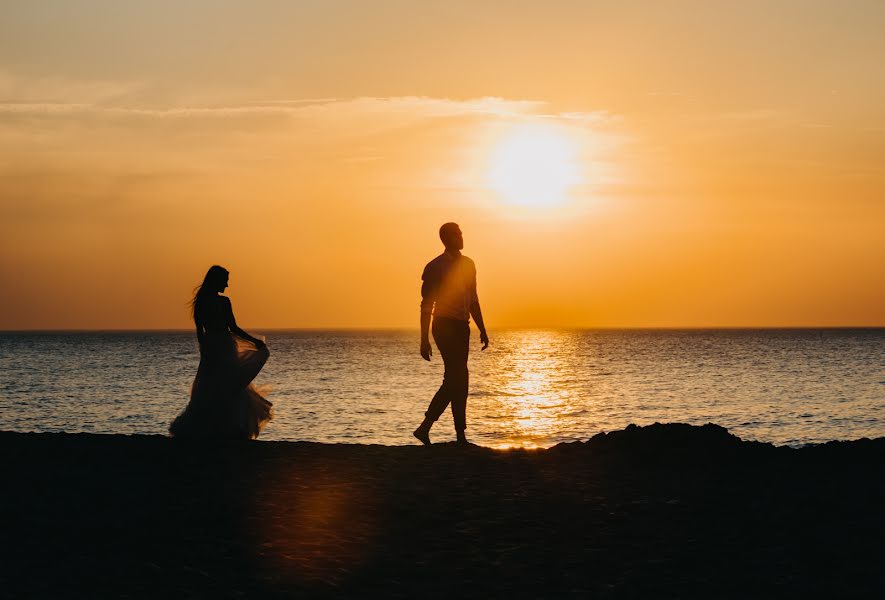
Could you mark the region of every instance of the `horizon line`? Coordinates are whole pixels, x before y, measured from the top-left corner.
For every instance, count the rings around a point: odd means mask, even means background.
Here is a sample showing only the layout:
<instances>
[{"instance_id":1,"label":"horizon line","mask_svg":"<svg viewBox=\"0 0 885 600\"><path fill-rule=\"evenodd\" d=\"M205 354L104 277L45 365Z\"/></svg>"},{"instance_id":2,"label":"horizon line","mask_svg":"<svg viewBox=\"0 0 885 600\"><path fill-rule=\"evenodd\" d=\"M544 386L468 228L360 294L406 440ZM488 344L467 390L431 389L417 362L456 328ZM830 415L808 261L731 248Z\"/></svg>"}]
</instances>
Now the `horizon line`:
<instances>
[{"instance_id":1,"label":"horizon line","mask_svg":"<svg viewBox=\"0 0 885 600\"><path fill-rule=\"evenodd\" d=\"M773 331L796 330L874 330L885 329L885 325L776 325L744 326L720 325L698 326L551 326L502 326L491 331L532 331L555 330L582 331L746 331L769 330ZM20 329L0 329L0 334L51 333L192 333L194 328L24 328ZM404 326L317 326L313 327L249 327L252 332L303 332L396 331L405 332L418 331L420 327Z\"/></svg>"}]
</instances>

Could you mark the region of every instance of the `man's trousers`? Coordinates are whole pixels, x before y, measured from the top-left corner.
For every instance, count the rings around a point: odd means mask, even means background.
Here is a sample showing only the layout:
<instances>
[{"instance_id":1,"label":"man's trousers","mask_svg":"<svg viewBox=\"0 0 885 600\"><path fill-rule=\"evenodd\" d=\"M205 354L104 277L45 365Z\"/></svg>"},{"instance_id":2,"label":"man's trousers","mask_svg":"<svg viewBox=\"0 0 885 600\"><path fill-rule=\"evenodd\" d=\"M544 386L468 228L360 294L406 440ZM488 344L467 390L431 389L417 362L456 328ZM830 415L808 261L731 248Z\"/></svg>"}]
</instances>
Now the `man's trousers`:
<instances>
[{"instance_id":1,"label":"man's trousers","mask_svg":"<svg viewBox=\"0 0 885 600\"><path fill-rule=\"evenodd\" d=\"M463 432L466 428L466 407L468 392L469 375L467 365L470 333L469 322L445 318L434 318L432 324L432 334L443 360L445 369L443 382L430 404L425 415L435 421L439 418L450 403L456 431Z\"/></svg>"}]
</instances>

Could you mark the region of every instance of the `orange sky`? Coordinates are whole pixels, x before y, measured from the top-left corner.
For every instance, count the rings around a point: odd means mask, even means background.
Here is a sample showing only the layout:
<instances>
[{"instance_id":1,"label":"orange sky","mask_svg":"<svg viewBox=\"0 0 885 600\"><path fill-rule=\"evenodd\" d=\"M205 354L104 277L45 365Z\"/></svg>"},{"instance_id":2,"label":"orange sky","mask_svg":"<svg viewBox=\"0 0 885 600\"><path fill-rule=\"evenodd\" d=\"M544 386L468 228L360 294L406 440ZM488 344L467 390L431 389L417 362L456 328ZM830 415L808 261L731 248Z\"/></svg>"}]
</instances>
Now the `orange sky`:
<instances>
[{"instance_id":1,"label":"orange sky","mask_svg":"<svg viewBox=\"0 0 885 600\"><path fill-rule=\"evenodd\" d=\"M243 327L417 327L421 267L441 250L435 231L442 222L456 220L465 232L465 253L477 262L480 294L489 328L517 326L640 327L885 325L885 35L885 5L879 2L544 2L233 2L40 2L2 8L0 39L0 329L188 328L186 301L208 266L217 262L232 270L230 295Z\"/></svg>"}]
</instances>

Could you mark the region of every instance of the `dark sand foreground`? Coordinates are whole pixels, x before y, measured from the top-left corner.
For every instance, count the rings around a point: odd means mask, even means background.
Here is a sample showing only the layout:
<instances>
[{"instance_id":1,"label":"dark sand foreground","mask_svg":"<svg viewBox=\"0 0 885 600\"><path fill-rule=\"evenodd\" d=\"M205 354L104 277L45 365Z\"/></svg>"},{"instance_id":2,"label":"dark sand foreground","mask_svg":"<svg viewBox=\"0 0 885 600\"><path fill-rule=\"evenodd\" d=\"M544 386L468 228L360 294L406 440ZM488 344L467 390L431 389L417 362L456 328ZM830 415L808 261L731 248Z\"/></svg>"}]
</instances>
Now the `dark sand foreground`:
<instances>
[{"instance_id":1,"label":"dark sand foreground","mask_svg":"<svg viewBox=\"0 0 885 600\"><path fill-rule=\"evenodd\" d=\"M881 597L885 590L885 477L885 438L794 449L741 441L717 426L657 425L621 431L544 451L500 451L451 445L394 447L271 442L192 445L161 437L1 433L3 488L0 510L3 534L0 593L3 597L112 598L363 596L432 598L589 597Z\"/></svg>"}]
</instances>

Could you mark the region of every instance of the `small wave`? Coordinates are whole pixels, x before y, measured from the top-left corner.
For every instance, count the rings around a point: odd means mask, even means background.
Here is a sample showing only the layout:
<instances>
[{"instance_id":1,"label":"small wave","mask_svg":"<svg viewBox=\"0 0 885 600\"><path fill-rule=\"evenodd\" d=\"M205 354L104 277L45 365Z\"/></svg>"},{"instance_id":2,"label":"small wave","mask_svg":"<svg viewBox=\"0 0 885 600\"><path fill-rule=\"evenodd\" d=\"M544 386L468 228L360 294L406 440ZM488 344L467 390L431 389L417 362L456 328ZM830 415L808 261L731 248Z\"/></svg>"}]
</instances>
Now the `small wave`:
<instances>
[{"instance_id":1,"label":"small wave","mask_svg":"<svg viewBox=\"0 0 885 600\"><path fill-rule=\"evenodd\" d=\"M591 412L586 409L582 409L578 410L564 413L563 416L567 417L571 417L580 416Z\"/></svg>"}]
</instances>

